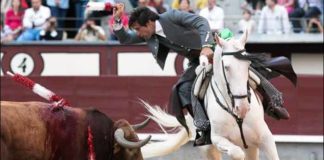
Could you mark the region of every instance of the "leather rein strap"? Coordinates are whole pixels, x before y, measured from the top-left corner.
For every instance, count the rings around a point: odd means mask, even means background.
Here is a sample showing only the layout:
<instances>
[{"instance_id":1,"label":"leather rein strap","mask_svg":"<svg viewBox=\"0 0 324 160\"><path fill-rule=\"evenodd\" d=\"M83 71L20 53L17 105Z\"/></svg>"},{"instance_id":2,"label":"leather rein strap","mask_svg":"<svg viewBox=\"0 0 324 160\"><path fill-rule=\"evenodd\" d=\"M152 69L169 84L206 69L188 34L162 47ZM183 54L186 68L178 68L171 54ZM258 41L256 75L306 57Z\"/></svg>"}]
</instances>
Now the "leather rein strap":
<instances>
[{"instance_id":1,"label":"leather rein strap","mask_svg":"<svg viewBox=\"0 0 324 160\"><path fill-rule=\"evenodd\" d=\"M248 145L246 143L246 142L242 127L243 121L243 119L238 117L230 108L225 106L219 99L213 86L213 82L211 85L211 86L213 93L216 99L216 102L226 111L232 115L235 119L239 127L241 138L243 142L244 148L248 149ZM247 81L247 88L248 93L244 95L233 95L230 89L229 83L228 83L225 72L224 65L223 61L222 60L222 65L223 73L226 84L227 89L229 97L231 98L232 105L232 109L234 109L235 105L235 103L234 99L239 99L248 98L249 104L250 102L250 96L251 96L250 92L250 88ZM235 52L224 52L223 51L222 56L224 56L239 54L245 52L245 49ZM221 92L218 86L217 87L217 83L215 83L216 86L219 91ZM227 103L224 96L222 95L226 103Z\"/></svg>"}]
</instances>

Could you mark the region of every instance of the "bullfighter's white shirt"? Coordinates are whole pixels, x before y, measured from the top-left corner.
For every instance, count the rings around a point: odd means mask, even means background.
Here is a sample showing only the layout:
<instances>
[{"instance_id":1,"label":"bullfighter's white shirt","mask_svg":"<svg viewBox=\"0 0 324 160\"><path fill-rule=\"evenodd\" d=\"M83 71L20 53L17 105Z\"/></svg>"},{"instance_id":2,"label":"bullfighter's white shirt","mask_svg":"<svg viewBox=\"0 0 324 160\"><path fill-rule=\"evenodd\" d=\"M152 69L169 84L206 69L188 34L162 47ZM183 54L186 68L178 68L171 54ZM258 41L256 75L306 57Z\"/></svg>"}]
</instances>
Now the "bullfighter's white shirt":
<instances>
[{"instance_id":1,"label":"bullfighter's white shirt","mask_svg":"<svg viewBox=\"0 0 324 160\"><path fill-rule=\"evenodd\" d=\"M155 22L155 34L159 35L165 38L166 38L166 36L160 23L157 19Z\"/></svg>"}]
</instances>

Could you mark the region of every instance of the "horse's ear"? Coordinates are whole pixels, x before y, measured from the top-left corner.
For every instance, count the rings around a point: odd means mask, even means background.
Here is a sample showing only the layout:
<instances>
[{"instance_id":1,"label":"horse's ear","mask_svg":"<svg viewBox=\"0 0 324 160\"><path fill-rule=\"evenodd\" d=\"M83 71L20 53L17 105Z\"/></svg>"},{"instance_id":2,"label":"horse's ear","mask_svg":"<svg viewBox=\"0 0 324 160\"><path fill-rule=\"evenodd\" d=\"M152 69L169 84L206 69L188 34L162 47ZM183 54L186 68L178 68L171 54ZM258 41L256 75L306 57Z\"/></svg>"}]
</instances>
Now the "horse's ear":
<instances>
[{"instance_id":1,"label":"horse's ear","mask_svg":"<svg viewBox=\"0 0 324 160\"><path fill-rule=\"evenodd\" d=\"M224 40L216 34L215 36L215 40L217 44L218 45L222 47L223 47L224 43L225 45L225 40Z\"/></svg>"},{"instance_id":2,"label":"horse's ear","mask_svg":"<svg viewBox=\"0 0 324 160\"><path fill-rule=\"evenodd\" d=\"M248 35L249 34L247 29L246 29L240 38L240 41L242 45L245 45L247 41Z\"/></svg>"}]
</instances>

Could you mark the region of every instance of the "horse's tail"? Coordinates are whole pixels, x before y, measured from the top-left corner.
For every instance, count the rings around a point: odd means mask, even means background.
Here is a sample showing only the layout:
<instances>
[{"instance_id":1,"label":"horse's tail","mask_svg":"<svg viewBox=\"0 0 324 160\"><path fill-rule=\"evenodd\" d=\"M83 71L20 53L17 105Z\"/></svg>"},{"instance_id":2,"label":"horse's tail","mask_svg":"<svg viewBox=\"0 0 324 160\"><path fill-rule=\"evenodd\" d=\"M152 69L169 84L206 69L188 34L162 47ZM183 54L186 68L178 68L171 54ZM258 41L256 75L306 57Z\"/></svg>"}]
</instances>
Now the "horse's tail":
<instances>
[{"instance_id":1,"label":"horse's tail","mask_svg":"<svg viewBox=\"0 0 324 160\"><path fill-rule=\"evenodd\" d=\"M143 105L149 113L147 116L154 120L161 128L165 133L166 137L167 137L165 141L157 142L150 143L141 148L143 156L144 159L166 155L176 151L177 150L183 145L187 143L191 138L193 133L191 130L194 130L193 125L192 118L188 115L186 116L186 120L190 130L189 136L185 128L179 123L175 117L169 114L164 111L158 106L152 106L150 105L146 102L142 100ZM177 133L168 135L164 129L164 127L172 128L173 129L177 129Z\"/></svg>"}]
</instances>

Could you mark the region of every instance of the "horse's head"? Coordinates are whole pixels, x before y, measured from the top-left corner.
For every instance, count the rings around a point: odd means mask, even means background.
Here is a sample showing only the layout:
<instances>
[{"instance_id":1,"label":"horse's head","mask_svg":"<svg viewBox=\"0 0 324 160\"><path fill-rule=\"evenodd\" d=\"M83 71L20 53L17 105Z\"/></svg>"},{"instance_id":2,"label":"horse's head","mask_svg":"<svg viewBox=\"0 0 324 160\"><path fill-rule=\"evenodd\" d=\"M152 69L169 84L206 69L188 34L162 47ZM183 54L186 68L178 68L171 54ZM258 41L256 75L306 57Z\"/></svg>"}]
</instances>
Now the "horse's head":
<instances>
[{"instance_id":1,"label":"horse's head","mask_svg":"<svg viewBox=\"0 0 324 160\"><path fill-rule=\"evenodd\" d=\"M228 95L229 99L231 100L231 104L234 109L234 113L240 118L244 118L246 114L250 109L249 102L249 95L248 78L249 68L251 61L242 59L237 57L243 57L247 54L245 51L245 45L247 38L248 34L249 33L245 32L240 39L231 39L226 41L216 35L215 40L216 38L217 45L216 50L214 54L214 74L217 75L218 83L223 83L219 85L225 86L223 89L223 95ZM225 94L225 89L227 91Z\"/></svg>"}]
</instances>

